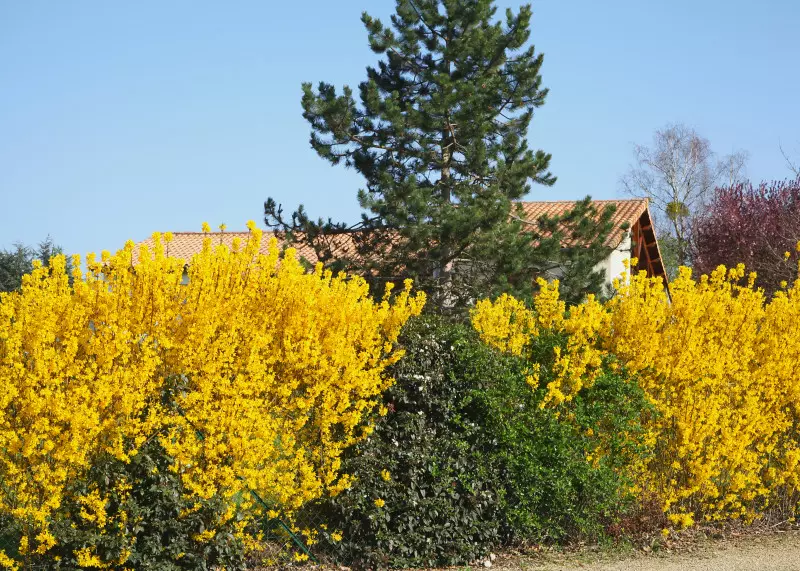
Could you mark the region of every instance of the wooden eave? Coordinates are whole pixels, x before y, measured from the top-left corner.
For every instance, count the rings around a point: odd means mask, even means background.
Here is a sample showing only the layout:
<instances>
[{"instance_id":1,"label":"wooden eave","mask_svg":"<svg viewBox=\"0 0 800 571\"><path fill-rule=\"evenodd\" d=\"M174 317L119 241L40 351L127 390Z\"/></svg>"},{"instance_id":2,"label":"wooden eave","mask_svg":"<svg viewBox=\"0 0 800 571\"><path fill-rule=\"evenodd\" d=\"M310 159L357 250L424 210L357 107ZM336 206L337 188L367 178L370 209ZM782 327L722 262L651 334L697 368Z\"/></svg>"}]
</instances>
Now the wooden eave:
<instances>
[{"instance_id":1,"label":"wooden eave","mask_svg":"<svg viewBox=\"0 0 800 571\"><path fill-rule=\"evenodd\" d=\"M651 216L648 205L632 228L631 237L631 256L638 259L637 266L630 270L635 271L646 270L648 277L661 277L666 288L668 285L668 279L661 255Z\"/></svg>"}]
</instances>

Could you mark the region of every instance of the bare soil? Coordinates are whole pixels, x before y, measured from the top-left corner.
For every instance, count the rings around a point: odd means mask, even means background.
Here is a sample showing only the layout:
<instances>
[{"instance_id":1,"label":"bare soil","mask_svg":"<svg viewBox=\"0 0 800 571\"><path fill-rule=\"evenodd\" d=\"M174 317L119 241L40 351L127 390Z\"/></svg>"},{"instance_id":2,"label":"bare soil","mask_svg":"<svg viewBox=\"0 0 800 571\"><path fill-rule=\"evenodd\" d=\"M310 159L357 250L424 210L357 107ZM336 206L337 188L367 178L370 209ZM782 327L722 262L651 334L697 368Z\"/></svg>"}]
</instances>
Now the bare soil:
<instances>
[{"instance_id":1,"label":"bare soil","mask_svg":"<svg viewBox=\"0 0 800 571\"><path fill-rule=\"evenodd\" d=\"M491 571L715 571L800 571L800 530L767 530L754 533L729 532L713 537L701 532L688 537L680 536L672 537L651 547L645 546L639 549L610 549L584 548L569 552L544 551L539 553L509 554L497 557L491 565ZM484 564L480 563L472 569L484 568Z\"/></svg>"}]
</instances>

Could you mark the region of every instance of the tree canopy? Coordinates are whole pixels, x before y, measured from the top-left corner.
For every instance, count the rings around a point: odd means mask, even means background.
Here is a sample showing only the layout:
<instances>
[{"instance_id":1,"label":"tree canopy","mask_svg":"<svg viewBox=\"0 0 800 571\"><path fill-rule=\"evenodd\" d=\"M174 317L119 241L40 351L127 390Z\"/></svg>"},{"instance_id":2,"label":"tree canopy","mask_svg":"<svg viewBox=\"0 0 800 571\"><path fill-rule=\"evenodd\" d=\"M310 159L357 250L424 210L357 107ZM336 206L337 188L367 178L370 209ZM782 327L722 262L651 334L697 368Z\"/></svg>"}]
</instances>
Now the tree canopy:
<instances>
[{"instance_id":1,"label":"tree canopy","mask_svg":"<svg viewBox=\"0 0 800 571\"><path fill-rule=\"evenodd\" d=\"M720 265L734 266L739 263L744 263L746 268L757 273L758 278L756 283L770 294L793 282L797 274L798 244L800 240L800 177L793 180L766 182L758 185L743 183L715 188L708 208L694 221L693 256L696 270L700 273L710 273Z\"/></svg>"},{"instance_id":2,"label":"tree canopy","mask_svg":"<svg viewBox=\"0 0 800 571\"><path fill-rule=\"evenodd\" d=\"M22 276L33 271L33 263L36 259L46 266L52 256L63 253L62 248L54 243L52 239L48 236L44 241L33 247L18 243L14 245L13 249L0 251L0 292L16 291L22 285Z\"/></svg>"},{"instance_id":3,"label":"tree canopy","mask_svg":"<svg viewBox=\"0 0 800 571\"><path fill-rule=\"evenodd\" d=\"M710 141L688 126L681 124L671 124L655 132L652 146L634 145L634 163L621 179L621 185L627 194L648 199L653 209L667 272L671 280L678 276L678 266L687 266L691 264L691 244L694 217L703 211L717 185L722 184L734 185L743 179L748 157L747 152L739 151L719 159L712 150Z\"/></svg>"},{"instance_id":4,"label":"tree canopy","mask_svg":"<svg viewBox=\"0 0 800 571\"><path fill-rule=\"evenodd\" d=\"M368 276L375 282L411 277L431 294L432 306L453 306L483 295L509 290L524 295L532 290L535 277L557 266L566 268L564 289L580 294L600 289L601 277L592 269L606 254L602 243L611 229L610 212L598 213L587 199L559 219L525 220L517 204L535 184L551 187L557 179L550 171L550 154L529 147L528 134L535 110L543 105L549 91L541 85L543 57L530 42L532 9L529 4L506 12L504 19L495 19L496 8L492 0L397 0L390 26L364 12L362 19L372 51L382 57L376 66L367 67L367 77L358 87L358 104L353 89L345 85L340 92L330 83L303 84L302 111L311 126L311 145L323 159L357 169L367 183L357 194L363 217L357 224L312 219L302 206L288 218L272 198L265 202L265 223L293 242L311 245L322 263ZM565 237L588 247L561 248Z\"/></svg>"}]
</instances>

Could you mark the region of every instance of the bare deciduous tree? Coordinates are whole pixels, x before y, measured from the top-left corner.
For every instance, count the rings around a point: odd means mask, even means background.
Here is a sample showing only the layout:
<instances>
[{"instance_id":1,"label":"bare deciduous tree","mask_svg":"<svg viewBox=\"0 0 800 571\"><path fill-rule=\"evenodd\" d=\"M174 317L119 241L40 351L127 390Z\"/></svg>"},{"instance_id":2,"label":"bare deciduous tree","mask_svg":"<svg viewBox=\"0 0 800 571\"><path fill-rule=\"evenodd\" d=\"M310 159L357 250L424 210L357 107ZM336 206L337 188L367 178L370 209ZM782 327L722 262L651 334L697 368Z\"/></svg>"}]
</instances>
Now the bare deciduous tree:
<instances>
[{"instance_id":1,"label":"bare deciduous tree","mask_svg":"<svg viewBox=\"0 0 800 571\"><path fill-rule=\"evenodd\" d=\"M722 184L732 186L744 182L747 177L747 163L749 159L749 152L741 150L724 157L719 161L718 165L721 170L719 180L716 184Z\"/></svg>"},{"instance_id":2,"label":"bare deciduous tree","mask_svg":"<svg viewBox=\"0 0 800 571\"><path fill-rule=\"evenodd\" d=\"M792 173L796 177L800 177L800 163L792 159L788 153L784 150L783 146L779 144L780 151L784 158L787 166Z\"/></svg>"},{"instance_id":3,"label":"bare deciduous tree","mask_svg":"<svg viewBox=\"0 0 800 571\"><path fill-rule=\"evenodd\" d=\"M674 258L677 265L688 265L690 261L691 220L693 215L703 207L714 188L720 184L735 184L743 180L748 154L742 151L717 159L708 140L701 136L693 129L681 124L675 124L656 131L652 146L634 145L634 163L620 181L624 189L629 195L650 199L659 233L670 237L670 242L675 248Z\"/></svg>"}]
</instances>

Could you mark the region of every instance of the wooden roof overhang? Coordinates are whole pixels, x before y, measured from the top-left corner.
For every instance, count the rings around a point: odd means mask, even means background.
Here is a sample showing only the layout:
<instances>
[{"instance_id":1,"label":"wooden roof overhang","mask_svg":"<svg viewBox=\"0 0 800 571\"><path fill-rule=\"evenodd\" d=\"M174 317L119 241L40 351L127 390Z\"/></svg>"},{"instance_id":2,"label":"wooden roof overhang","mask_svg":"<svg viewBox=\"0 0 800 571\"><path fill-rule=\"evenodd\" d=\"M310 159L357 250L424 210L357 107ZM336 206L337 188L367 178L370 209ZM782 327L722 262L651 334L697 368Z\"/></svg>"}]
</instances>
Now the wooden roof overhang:
<instances>
[{"instance_id":1,"label":"wooden roof overhang","mask_svg":"<svg viewBox=\"0 0 800 571\"><path fill-rule=\"evenodd\" d=\"M661 277L666 288L668 285L668 278L665 269L656 237L655 230L649 208L645 209L631 229L631 257L637 259L637 265L631 268L631 272L645 270L649 277Z\"/></svg>"}]
</instances>

